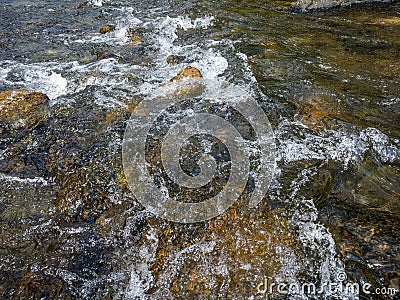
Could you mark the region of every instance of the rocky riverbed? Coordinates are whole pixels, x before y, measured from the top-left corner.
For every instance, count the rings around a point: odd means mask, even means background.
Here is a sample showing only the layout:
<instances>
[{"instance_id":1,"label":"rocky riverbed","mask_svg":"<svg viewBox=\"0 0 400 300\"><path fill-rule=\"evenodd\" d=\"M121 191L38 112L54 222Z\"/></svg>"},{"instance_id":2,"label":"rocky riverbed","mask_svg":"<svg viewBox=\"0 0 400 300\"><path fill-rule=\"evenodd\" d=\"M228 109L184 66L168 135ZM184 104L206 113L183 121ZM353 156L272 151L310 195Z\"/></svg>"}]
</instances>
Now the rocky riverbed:
<instances>
[{"instance_id":1,"label":"rocky riverbed","mask_svg":"<svg viewBox=\"0 0 400 300\"><path fill-rule=\"evenodd\" d=\"M400 5L365 6L306 14L293 13L293 2L177 1L64 1L16 1L2 3L0 10L0 299L263 299L268 296L272 299L398 299L398 293L376 293L376 289L399 290L400 268L400 135L399 125L400 73ZM234 84L256 99L268 118L276 136L277 166L270 187L262 202L253 209L247 205L252 192L251 182L246 186L239 200L217 218L189 225L169 222L152 214L135 199L125 176L122 160L122 143L129 118L140 102L149 97L160 87L171 85L177 88L171 95L196 98L200 90L180 89L179 81L200 78L224 81ZM340 290L309 294L300 292L289 295L263 289L266 281L297 285L312 283L320 287L325 283L370 284L373 294ZM186 115L196 102L188 101L180 112ZM182 155L187 155L202 143L194 141ZM196 172L196 167L187 162L188 171Z\"/></svg>"}]
</instances>

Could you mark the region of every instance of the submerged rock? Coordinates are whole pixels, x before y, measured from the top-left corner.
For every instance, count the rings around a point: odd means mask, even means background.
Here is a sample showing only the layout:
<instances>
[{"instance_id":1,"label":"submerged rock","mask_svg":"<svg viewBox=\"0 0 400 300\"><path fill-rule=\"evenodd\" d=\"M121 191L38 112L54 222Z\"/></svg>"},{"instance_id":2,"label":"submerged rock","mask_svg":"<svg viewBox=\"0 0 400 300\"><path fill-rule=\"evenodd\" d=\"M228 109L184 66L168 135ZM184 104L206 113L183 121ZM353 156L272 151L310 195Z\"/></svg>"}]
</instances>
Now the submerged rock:
<instances>
[{"instance_id":1,"label":"submerged rock","mask_svg":"<svg viewBox=\"0 0 400 300\"><path fill-rule=\"evenodd\" d=\"M102 35L103 34L114 31L116 27L115 25L106 25L102 27L101 27L99 31Z\"/></svg>"},{"instance_id":2,"label":"submerged rock","mask_svg":"<svg viewBox=\"0 0 400 300\"><path fill-rule=\"evenodd\" d=\"M280 273L283 263L280 256L281 251L293 255L295 251L294 233L279 210L272 211L265 207L255 214L250 216L244 213L244 207L232 207L222 215L205 223L189 224L178 224L162 222L156 219L149 219L142 235L140 253L151 253L152 261L148 262L149 273L133 271L130 286L126 293L126 298L133 298L136 294L135 288L141 289L153 299L237 299L243 299L257 294L257 285L268 277L273 277Z\"/></svg>"},{"instance_id":3,"label":"submerged rock","mask_svg":"<svg viewBox=\"0 0 400 300\"><path fill-rule=\"evenodd\" d=\"M325 9L334 7L343 6L349 6L353 4L363 3L378 2L385 3L392 2L392 0L299 0L291 7L296 11L301 11L303 12L308 11Z\"/></svg>"},{"instance_id":4,"label":"submerged rock","mask_svg":"<svg viewBox=\"0 0 400 300\"><path fill-rule=\"evenodd\" d=\"M142 38L139 36L135 36L137 35L130 37L130 46L133 47L134 47L144 42Z\"/></svg>"},{"instance_id":5,"label":"submerged rock","mask_svg":"<svg viewBox=\"0 0 400 300\"><path fill-rule=\"evenodd\" d=\"M398 267L400 263L399 230L400 211L399 200L399 167L395 165L376 163L372 157L367 157L363 162L344 171L335 173L329 186L330 191L323 201L319 201L319 219L328 227L334 238L338 253L342 256L349 279L360 284L367 282L373 286L370 290L377 287L396 288L399 278ZM390 299L390 297L374 297L374 299Z\"/></svg>"},{"instance_id":6,"label":"submerged rock","mask_svg":"<svg viewBox=\"0 0 400 300\"><path fill-rule=\"evenodd\" d=\"M309 128L316 131L321 131L336 128L338 121L344 116L343 109L343 104L332 95L328 94L324 92L314 92L308 95L306 94L295 98L293 103L297 106L298 110L296 118Z\"/></svg>"},{"instance_id":7,"label":"submerged rock","mask_svg":"<svg viewBox=\"0 0 400 300\"><path fill-rule=\"evenodd\" d=\"M184 56L176 55L169 55L166 60L168 64L173 65L179 64L183 62L185 58Z\"/></svg>"},{"instance_id":8,"label":"submerged rock","mask_svg":"<svg viewBox=\"0 0 400 300\"><path fill-rule=\"evenodd\" d=\"M129 47L134 47L139 45L143 43L144 41L142 37L145 33L142 29L132 28L128 28L126 35L129 39L130 43Z\"/></svg>"},{"instance_id":9,"label":"submerged rock","mask_svg":"<svg viewBox=\"0 0 400 300\"><path fill-rule=\"evenodd\" d=\"M106 50L99 50L96 52L96 56L97 60L101 60L106 59L113 58L117 60L119 61L117 62L121 62L123 61L122 57L119 56L113 53Z\"/></svg>"},{"instance_id":10,"label":"submerged rock","mask_svg":"<svg viewBox=\"0 0 400 300\"><path fill-rule=\"evenodd\" d=\"M12 90L0 93L0 121L11 126L13 129L25 129L35 125L48 117L48 104L49 98L43 93L25 90Z\"/></svg>"},{"instance_id":11,"label":"submerged rock","mask_svg":"<svg viewBox=\"0 0 400 300\"><path fill-rule=\"evenodd\" d=\"M381 164L376 163L372 157L367 157L363 163L351 168L346 172L342 176L335 184L334 195L343 201L357 205L364 206L370 209L389 213L400 214L400 167L395 165Z\"/></svg>"},{"instance_id":12,"label":"submerged rock","mask_svg":"<svg viewBox=\"0 0 400 300\"><path fill-rule=\"evenodd\" d=\"M77 7L79 9L85 9L94 7L88 2L86 1L84 2L80 2Z\"/></svg>"},{"instance_id":13,"label":"submerged rock","mask_svg":"<svg viewBox=\"0 0 400 300\"><path fill-rule=\"evenodd\" d=\"M112 254L119 250L107 245L107 234L112 234L113 230L125 222L126 214L132 215L138 210L125 185L120 157L120 145L125 126L124 120L128 119L130 110L134 100L127 100L119 105L99 106L94 99L95 88L89 87L87 89L70 96L71 102L59 101L49 108L50 113L45 126L37 126L30 131L17 131L15 136L2 136L7 151L0 161L0 216L0 251L2 259L0 263L0 299L109 299L112 290L103 278L111 278L112 266ZM126 284L122 275L117 281L120 286ZM113 223L107 221L114 215Z\"/></svg>"},{"instance_id":14,"label":"submerged rock","mask_svg":"<svg viewBox=\"0 0 400 300\"><path fill-rule=\"evenodd\" d=\"M377 287L394 288L398 287L398 282L400 275L398 271L400 252L398 231L400 230L399 223L400 215L388 213L368 208L362 205L353 204L339 201L333 197L329 200L331 204L320 211L321 219L328 227L333 236L338 251L342 256L349 279L360 284L367 282L372 285L371 292ZM375 295L373 299L391 299L387 296L380 297Z\"/></svg>"}]
</instances>

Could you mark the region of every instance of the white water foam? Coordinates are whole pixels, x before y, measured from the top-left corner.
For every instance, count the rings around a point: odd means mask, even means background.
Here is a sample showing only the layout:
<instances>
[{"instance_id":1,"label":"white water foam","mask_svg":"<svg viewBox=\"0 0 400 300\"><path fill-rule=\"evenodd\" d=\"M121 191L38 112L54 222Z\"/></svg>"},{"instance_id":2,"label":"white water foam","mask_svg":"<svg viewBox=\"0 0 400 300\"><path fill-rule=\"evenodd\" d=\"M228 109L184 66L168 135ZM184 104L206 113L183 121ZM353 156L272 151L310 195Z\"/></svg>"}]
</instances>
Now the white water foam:
<instances>
[{"instance_id":1,"label":"white water foam","mask_svg":"<svg viewBox=\"0 0 400 300\"><path fill-rule=\"evenodd\" d=\"M174 18L167 16L155 20L156 26L159 30L157 34L158 38L159 47L161 52L169 53L173 53L178 51L185 46L179 46L173 44L178 39L177 30L180 29L186 30L198 28L206 28L212 24L214 17L206 16L202 18L197 18L193 20L186 16L180 16Z\"/></svg>"},{"instance_id":2,"label":"white water foam","mask_svg":"<svg viewBox=\"0 0 400 300\"><path fill-rule=\"evenodd\" d=\"M324 225L318 222L318 212L312 200L304 199L297 194L301 187L308 184L310 176L314 175L317 169L317 167L309 169L304 169L292 183L290 188L291 194L287 200L292 207L290 220L296 229L298 235L298 239L301 243L307 253L309 261L307 267L309 274L315 275L319 274L320 285L330 283L339 283L339 274L345 274L344 264L340 259L336 251L336 245L331 233ZM345 300L357 300L358 296L356 293L352 294L345 293L341 294L338 292L333 294L327 289L321 296L328 298L333 296ZM308 295L302 294L290 299L308 299Z\"/></svg>"},{"instance_id":3,"label":"white water foam","mask_svg":"<svg viewBox=\"0 0 400 300\"><path fill-rule=\"evenodd\" d=\"M358 133L349 131L342 129L335 131L331 131L329 136L319 136L309 133L295 134L290 134L294 128L301 131L303 127L302 123L285 120L280 124L276 133L280 143L278 150L277 160L286 163L303 160L319 159L320 160L334 160L343 162L345 168L352 164L362 161L364 155L369 149L373 149L378 159L382 162L393 162L400 159L400 148L384 134L377 129L373 128L368 128L363 130ZM284 136L290 136L290 138L284 138Z\"/></svg>"},{"instance_id":4,"label":"white water foam","mask_svg":"<svg viewBox=\"0 0 400 300\"><path fill-rule=\"evenodd\" d=\"M87 87L93 85L100 86L104 89L110 90L114 88L118 88L135 91L135 89L129 81L129 77L135 74L140 77L145 68L135 65L118 63L117 59L109 58L84 65L80 65L78 62L62 63L44 63L24 64L11 61L4 62L0 69L0 79L12 88L20 88L42 92L50 98L50 105L54 105L59 101L71 101L64 96L82 91ZM114 98L113 102L120 102ZM99 103L102 103L101 98Z\"/></svg>"},{"instance_id":5,"label":"white water foam","mask_svg":"<svg viewBox=\"0 0 400 300\"><path fill-rule=\"evenodd\" d=\"M199 69L204 78L212 79L221 75L228 67L228 61L214 48L214 41L211 40L199 43L191 41L186 44L176 43L178 39L178 30L202 30L212 25L215 17L209 16L200 17L193 20L186 16L172 17L167 16L159 18L146 24L147 27L153 29L151 39L151 43L155 45L159 52L157 62L157 67L154 69L153 78L157 80L168 80L177 74L186 64L180 64L173 66L167 64L166 59L170 54L180 55L186 58L187 61L191 61L190 65ZM142 91L148 91L148 87L144 85Z\"/></svg>"},{"instance_id":6,"label":"white water foam","mask_svg":"<svg viewBox=\"0 0 400 300\"><path fill-rule=\"evenodd\" d=\"M61 73L62 69L58 63L42 63L26 65L11 61L3 62L4 67L0 67L0 77L5 83L16 86L23 85L27 89L39 91L45 93L50 99L54 99L66 93L67 89L68 81ZM7 79L9 75L16 77L17 80L13 79L11 80Z\"/></svg>"},{"instance_id":7,"label":"white water foam","mask_svg":"<svg viewBox=\"0 0 400 300\"><path fill-rule=\"evenodd\" d=\"M99 7L103 5L103 1L101 0L90 0L89 3L95 6L99 6Z\"/></svg>"},{"instance_id":8,"label":"white water foam","mask_svg":"<svg viewBox=\"0 0 400 300\"><path fill-rule=\"evenodd\" d=\"M106 9L118 13L118 17L114 18L110 24L115 24L115 30L102 34L98 30L94 30L86 34L85 39L76 39L72 36L70 36L71 42L76 43L92 43L96 44L117 45L125 45L129 43L128 30L132 28L136 28L144 22L138 18L134 16L134 9L131 7L119 7L117 8L114 7Z\"/></svg>"}]
</instances>

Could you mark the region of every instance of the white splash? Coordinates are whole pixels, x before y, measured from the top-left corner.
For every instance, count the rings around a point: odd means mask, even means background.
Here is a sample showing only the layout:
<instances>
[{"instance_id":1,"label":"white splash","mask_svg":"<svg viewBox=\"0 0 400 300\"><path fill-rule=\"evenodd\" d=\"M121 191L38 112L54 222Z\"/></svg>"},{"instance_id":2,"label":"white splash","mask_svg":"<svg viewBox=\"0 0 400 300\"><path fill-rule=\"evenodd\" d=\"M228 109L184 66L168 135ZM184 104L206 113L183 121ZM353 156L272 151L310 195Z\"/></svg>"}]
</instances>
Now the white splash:
<instances>
[{"instance_id":1,"label":"white splash","mask_svg":"<svg viewBox=\"0 0 400 300\"><path fill-rule=\"evenodd\" d=\"M46 94L51 100L67 93L68 80L61 74L62 69L58 63L42 63L26 65L19 63L8 61L5 67L0 68L0 75L7 84L18 86L23 85L25 89L39 91ZM7 77L16 72L19 80L8 80Z\"/></svg>"},{"instance_id":2,"label":"white splash","mask_svg":"<svg viewBox=\"0 0 400 300\"><path fill-rule=\"evenodd\" d=\"M327 136L320 136L309 133L296 134L296 135L288 133L294 130L302 130L303 124L296 122L290 122L284 119L279 126L279 128L276 132L277 136L280 141L280 146L278 150L277 160L287 163L295 161L315 159L324 160L330 159L343 162L345 167L352 163L359 163L363 158L363 156L368 149L373 149L378 158L383 162L391 162L400 159L400 148L384 134L377 129L373 128L367 128L358 133L354 132L350 132L344 129L333 131ZM290 136L290 138L283 138L286 136Z\"/></svg>"},{"instance_id":3,"label":"white splash","mask_svg":"<svg viewBox=\"0 0 400 300\"><path fill-rule=\"evenodd\" d=\"M219 53L213 49L208 49L208 51L204 52L204 56L197 62L193 63L192 65L197 68L202 72L204 78L211 79L216 78L224 73L224 72L228 67L228 61Z\"/></svg>"},{"instance_id":4,"label":"white splash","mask_svg":"<svg viewBox=\"0 0 400 300\"><path fill-rule=\"evenodd\" d=\"M101 0L90 0L90 3L95 6L98 6L99 7L103 5L103 1Z\"/></svg>"},{"instance_id":5,"label":"white splash","mask_svg":"<svg viewBox=\"0 0 400 300\"><path fill-rule=\"evenodd\" d=\"M138 18L134 16L134 11L132 7L123 7L121 8L115 8L112 10L118 11L119 15L111 24L115 24L115 30L109 32L104 34L101 34L98 29L92 31L85 36L85 39L73 39L72 42L85 44L88 43L102 44L115 45L124 45L129 42L128 31L129 29L136 28L144 22Z\"/></svg>"}]
</instances>

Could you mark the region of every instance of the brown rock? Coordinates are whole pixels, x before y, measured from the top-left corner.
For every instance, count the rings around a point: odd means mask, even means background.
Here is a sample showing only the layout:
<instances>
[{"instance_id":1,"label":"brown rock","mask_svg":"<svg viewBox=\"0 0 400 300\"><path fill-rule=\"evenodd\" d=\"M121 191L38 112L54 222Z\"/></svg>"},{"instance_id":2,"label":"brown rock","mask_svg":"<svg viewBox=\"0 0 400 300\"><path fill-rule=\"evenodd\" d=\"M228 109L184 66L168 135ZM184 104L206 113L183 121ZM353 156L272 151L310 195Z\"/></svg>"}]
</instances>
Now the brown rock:
<instances>
[{"instance_id":1,"label":"brown rock","mask_svg":"<svg viewBox=\"0 0 400 300\"><path fill-rule=\"evenodd\" d=\"M85 1L87 2L81 2L79 3L77 8L80 9L92 8L92 6L89 2Z\"/></svg>"},{"instance_id":2,"label":"brown rock","mask_svg":"<svg viewBox=\"0 0 400 300\"><path fill-rule=\"evenodd\" d=\"M168 64L175 65L183 62L185 58L184 56L174 55L169 55L166 60Z\"/></svg>"},{"instance_id":3,"label":"brown rock","mask_svg":"<svg viewBox=\"0 0 400 300\"><path fill-rule=\"evenodd\" d=\"M400 25L400 17L395 17L387 16L385 17L381 17L373 19L373 20L372 24L385 25Z\"/></svg>"},{"instance_id":4,"label":"brown rock","mask_svg":"<svg viewBox=\"0 0 400 300\"><path fill-rule=\"evenodd\" d=\"M263 46L272 47L276 46L278 43L275 41L274 40L262 39L260 42Z\"/></svg>"},{"instance_id":5,"label":"brown rock","mask_svg":"<svg viewBox=\"0 0 400 300\"><path fill-rule=\"evenodd\" d=\"M11 91L0 92L0 121L5 123L16 129L32 127L48 116L48 104L49 98L43 93L25 90L11 90Z\"/></svg>"},{"instance_id":6,"label":"brown rock","mask_svg":"<svg viewBox=\"0 0 400 300\"><path fill-rule=\"evenodd\" d=\"M106 50L98 50L96 53L97 60L99 60L113 58L119 61L120 62L122 62L123 59L119 56Z\"/></svg>"},{"instance_id":7,"label":"brown rock","mask_svg":"<svg viewBox=\"0 0 400 300\"><path fill-rule=\"evenodd\" d=\"M318 131L322 131L326 129L331 129L335 127L337 120L343 116L343 108L341 103L333 97L324 93L315 93L314 95L310 96L303 97L295 104L299 107L300 113L297 117L300 117L300 121L309 128Z\"/></svg>"},{"instance_id":8,"label":"brown rock","mask_svg":"<svg viewBox=\"0 0 400 300\"><path fill-rule=\"evenodd\" d=\"M54 299L59 298L64 285L64 283L60 279L45 275L40 273L38 274L31 272L27 272L24 277L17 285L16 291L12 299Z\"/></svg>"},{"instance_id":9,"label":"brown rock","mask_svg":"<svg viewBox=\"0 0 400 300\"><path fill-rule=\"evenodd\" d=\"M294 236L292 230L280 211L270 211L266 208L258 215L246 216L241 208L232 207L222 215L203 224L179 225L170 225L165 227L158 237L159 243L155 254L154 263L151 268L155 279L154 286L161 291L168 289L174 299L197 299L201 298L210 299L216 298L230 299L237 295L244 296L257 294L256 285L265 277L273 277L278 274L282 266L282 253L279 253L279 249L284 249L290 253L294 253ZM191 248L195 255L186 255L186 251ZM144 244L151 248L151 241L143 240ZM155 225L151 224L146 230L149 230ZM203 249L199 245L209 245ZM217 271L224 270L224 274ZM151 293L151 287L148 292Z\"/></svg>"},{"instance_id":10,"label":"brown rock","mask_svg":"<svg viewBox=\"0 0 400 300\"><path fill-rule=\"evenodd\" d=\"M134 47L144 42L142 38L139 36L135 35L135 36L130 37L130 42L131 42L130 46L133 47Z\"/></svg>"},{"instance_id":11,"label":"brown rock","mask_svg":"<svg viewBox=\"0 0 400 300\"><path fill-rule=\"evenodd\" d=\"M196 68L191 66L187 66L174 77L171 81L176 81L180 80L184 78L202 78L202 75L200 71Z\"/></svg>"},{"instance_id":12,"label":"brown rock","mask_svg":"<svg viewBox=\"0 0 400 300\"><path fill-rule=\"evenodd\" d=\"M102 27L101 27L99 31L102 35L103 34L114 31L116 26L114 25L106 25Z\"/></svg>"},{"instance_id":13,"label":"brown rock","mask_svg":"<svg viewBox=\"0 0 400 300\"><path fill-rule=\"evenodd\" d=\"M134 28L128 28L126 35L129 38L130 42L130 47L134 47L139 45L145 41L140 37L145 33L143 30Z\"/></svg>"}]
</instances>

